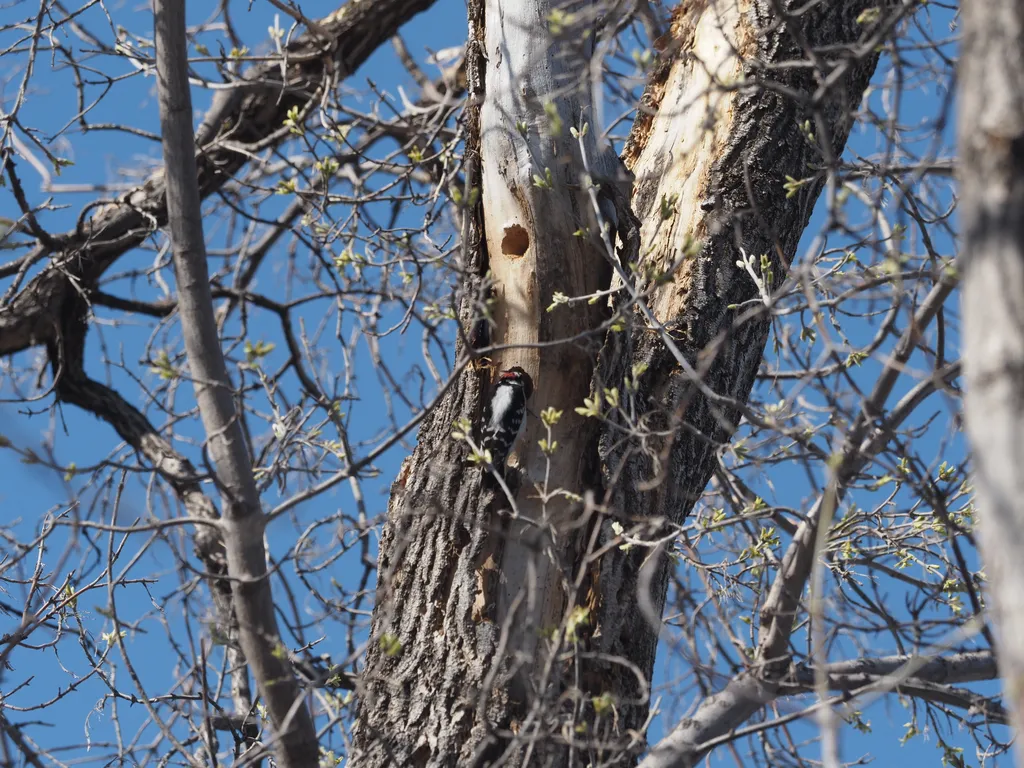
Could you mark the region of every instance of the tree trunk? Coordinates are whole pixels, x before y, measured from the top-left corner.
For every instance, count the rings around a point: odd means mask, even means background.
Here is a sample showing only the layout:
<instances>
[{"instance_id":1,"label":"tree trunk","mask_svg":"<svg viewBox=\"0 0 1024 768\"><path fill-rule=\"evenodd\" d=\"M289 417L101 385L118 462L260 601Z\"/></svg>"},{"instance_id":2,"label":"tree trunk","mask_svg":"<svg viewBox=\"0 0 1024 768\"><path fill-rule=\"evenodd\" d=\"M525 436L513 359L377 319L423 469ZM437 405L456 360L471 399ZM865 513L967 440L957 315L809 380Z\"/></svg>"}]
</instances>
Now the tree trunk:
<instances>
[{"instance_id":1,"label":"tree trunk","mask_svg":"<svg viewBox=\"0 0 1024 768\"><path fill-rule=\"evenodd\" d=\"M489 271L493 278L494 344L518 346L491 354L490 365L467 370L421 427L419 445L394 484L378 569L379 585L355 744L363 753L354 765L466 765L501 754L511 732L521 729L531 709L549 694L553 645L542 641L543 633L565 625L572 604L573 552L582 510L577 502L595 474L597 425L573 411L588 393L606 309L599 303L548 308L556 295L586 296L607 288L611 269L599 232L584 161L604 195L628 199L625 172L610 146L598 147L596 130L584 129L580 115L591 115L590 89L577 78L589 55L592 37L568 52L562 44L544 44L554 4L541 0L519 3L491 0L470 3L470 95L479 97L481 80L487 83L485 100L470 122L477 132L465 153L470 162L480 152L480 168L470 166L467 187L482 191L482 218L473 217L465 262L477 277L464 303L463 320L472 323L470 308L489 292L482 277ZM546 453L537 443L548 435L542 421L531 416L506 480L515 497L511 506L494 474L470 464L467 445L452 438L453 424L460 418L477 425L495 372L517 365L527 370L534 382L533 415L552 409L561 413L551 435L558 448ZM579 35L593 18L577 6L576 21L562 36Z\"/></svg>"},{"instance_id":2,"label":"tree trunk","mask_svg":"<svg viewBox=\"0 0 1024 768\"><path fill-rule=\"evenodd\" d=\"M607 412L610 423L601 436L602 479L608 495L605 505L627 531L652 540L683 521L701 495L743 411L768 338L771 315L762 298L762 290L738 261L749 255L768 295L785 280L814 205L844 148L856 109L878 61L873 41L890 17L865 26L857 19L871 3L863 0L819 4L778 26L775 6L797 9L804 4L764 2L687 3L676 10L670 33L662 43L664 63L650 81L623 158L636 177L632 206L641 222L642 268L673 276L651 290L648 317L636 312L629 333L608 336L596 388L615 387L630 394L624 407ZM622 552L615 546L601 559L594 649L610 657L626 657L651 679L671 560L642 546ZM621 664L609 664L605 685L622 701L638 700L634 673ZM649 708L646 701L619 712L623 728L642 728ZM811 59L816 69L771 69L773 64ZM791 198L784 187L787 177L809 180ZM621 439L628 421L640 425L631 439ZM601 545L616 536L609 523L604 524ZM715 82L750 87L716 88ZM762 271L763 254L771 265ZM766 629L773 617L761 617Z\"/></svg>"},{"instance_id":3,"label":"tree trunk","mask_svg":"<svg viewBox=\"0 0 1024 768\"><path fill-rule=\"evenodd\" d=\"M642 250L631 235L625 185L608 152L594 147L593 130L576 143L568 126L582 130L588 90L567 86L589 39L579 27L562 32L576 44L542 45L553 10L548 2L470 6L470 54L486 53L486 99L466 156L482 152L482 219L471 219L466 231L467 261L476 276L466 290L479 299L481 277L489 268L495 280L497 343L527 344L576 337L570 344L505 350L494 356L495 369L520 364L534 376L537 391L529 406L535 415L552 406L564 414L551 431L559 446L549 460L536 442L548 435L541 421L532 417L511 482L516 502L512 507L490 477L467 461L468 447L450 435L457 418L477 423L492 377L466 369L420 429L420 443L395 482L380 556L377 600L354 744L356 766L485 764L503 753L512 766L544 750L543 764L566 765L617 759L632 762L642 749L647 695L667 586L667 561L644 546L624 552L614 545L613 519L648 535L685 518L710 476L718 448L730 436L751 387L770 326L758 285L735 263L744 254L769 258L761 286L768 291L784 279L815 201L845 144L852 118L876 63L876 33L892 18L858 24L867 0L820 4L781 25L770 0L686 4L677 10L624 157L637 179L631 202L641 225ZM628 319L608 332L595 367L593 336L607 313L586 302L559 304L553 295L586 296L609 285L613 269L594 210L616 227L624 266L640 261L611 307ZM540 502L536 484L573 493L577 502ZM606 422L574 412L593 391ZM770 68L775 63L811 58L815 68ZM783 186L787 175L808 181L791 197ZM644 306L633 301L637 290L650 290ZM470 94L482 86L470 65ZM584 162L590 166L594 189L583 178ZM573 4L575 23L588 11Z\"/></svg>"},{"instance_id":4,"label":"tree trunk","mask_svg":"<svg viewBox=\"0 0 1024 768\"><path fill-rule=\"evenodd\" d=\"M963 5L963 50L960 62L959 133L961 196L964 337L963 351L967 390L965 400L967 430L973 451L975 484L980 515L980 545L994 610L1000 669L1013 724L1020 734L1024 707L1024 602L1020 597L1024 588L1024 477L1024 382L1024 110L1024 7L1012 0L988 0ZM1024 760L1024 744L1017 738L1018 761Z\"/></svg>"}]
</instances>

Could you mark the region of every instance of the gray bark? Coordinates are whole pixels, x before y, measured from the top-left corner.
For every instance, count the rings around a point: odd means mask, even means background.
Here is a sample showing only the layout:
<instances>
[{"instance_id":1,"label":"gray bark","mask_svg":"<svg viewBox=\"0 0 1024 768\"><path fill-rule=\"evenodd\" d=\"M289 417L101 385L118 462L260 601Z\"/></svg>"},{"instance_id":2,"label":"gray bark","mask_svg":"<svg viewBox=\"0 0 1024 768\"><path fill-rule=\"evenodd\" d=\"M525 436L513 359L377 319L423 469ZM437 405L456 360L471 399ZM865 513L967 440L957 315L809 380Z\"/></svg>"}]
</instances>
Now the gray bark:
<instances>
[{"instance_id":1,"label":"gray bark","mask_svg":"<svg viewBox=\"0 0 1024 768\"><path fill-rule=\"evenodd\" d=\"M353 72L406 21L433 4L433 0L354 0L318 23L316 33L304 33L287 47L288 65L282 78L280 63L272 62L247 69L236 88L219 90L196 134L198 184L203 199L216 192L250 159L251 153L283 141L290 135L282 125L290 108L304 109L317 101L321 88L330 87ZM61 333L62 306L80 296L87 300L96 282L121 256L167 224L164 175L159 172L114 202L86 206L76 229L47 239L27 258L31 264L52 256L48 267L22 287L17 279L0 308L0 355L7 355L55 340Z\"/></svg>"},{"instance_id":2,"label":"gray bark","mask_svg":"<svg viewBox=\"0 0 1024 768\"><path fill-rule=\"evenodd\" d=\"M220 346L209 281L192 124L192 106L188 73L184 0L154 0L154 15L158 97L165 170L166 202L177 287L179 318L199 410L223 503L221 528L240 644L271 718L271 740L278 764L290 768L317 765L319 753L313 722L293 673L278 630L267 571L263 536L265 523L258 490L234 401L234 390Z\"/></svg>"},{"instance_id":3,"label":"gray bark","mask_svg":"<svg viewBox=\"0 0 1024 768\"><path fill-rule=\"evenodd\" d=\"M963 4L963 38L959 77L959 148L962 162L959 211L962 227L963 311L964 325L963 354L967 388L965 403L967 430L974 456L974 478L981 531L980 544L995 619L1000 668L1013 723L1020 732L1024 716L1024 618L1024 485L1024 310L1024 50L1024 7L1012 0L988 0ZM1024 760L1024 744L1017 738L1017 760Z\"/></svg>"},{"instance_id":4,"label":"gray bark","mask_svg":"<svg viewBox=\"0 0 1024 768\"><path fill-rule=\"evenodd\" d=\"M601 449L609 506L627 529L635 527L652 537L685 519L711 476L720 447L727 443L748 397L770 329L770 312L750 310L760 290L736 262L746 254L771 256L773 279L766 281L769 292L785 278L812 210L826 181L824 172L789 199L782 188L784 177L804 178L811 167L832 167L843 150L855 113L876 64L875 40L892 18L868 28L856 21L869 2L850 1L822 3L778 26L776 8L797 9L801 3L716 3L687 5L673 26L673 45L693 56L677 56L656 73L645 94L646 114L636 122L624 158L636 177L633 207L642 223L642 252L648 264L664 267L680 260L689 243L696 242L695 255L682 261L671 280L654 290L648 303L663 331L655 334L646 318L639 318L629 333L611 336L602 355L599 386L624 386L633 366L643 364L630 405L651 430L671 433L669 441L652 434L643 442L621 439L621 429L608 428L602 436ZM614 547L603 559L595 592L601 596L596 633L600 652L630 659L650 680L667 589L669 559L642 547L623 554ZM706 702L704 725L723 733L746 720L774 695L761 682L786 668L787 630L763 646L758 669ZM639 697L632 673L610 664L602 680L624 701ZM623 728L641 728L649 708L646 702L622 710ZM816 61L818 70L771 70L771 64L802 59ZM753 85L701 99L702 92L716 93L711 74L725 82L745 82ZM678 194L674 216L662 221L661 202ZM808 120L814 127L818 146L807 141L799 126ZM695 728L693 746L709 735ZM773 617L765 615L761 632L769 630ZM715 119L710 131L702 129L710 113Z\"/></svg>"},{"instance_id":5,"label":"gray bark","mask_svg":"<svg viewBox=\"0 0 1024 768\"><path fill-rule=\"evenodd\" d=\"M546 433L538 419L530 418L508 478L515 490L514 521L503 492L489 474L467 465L468 447L450 437L455 419L480 422L482 401L493 385L487 368L467 370L421 427L419 445L394 484L378 569L378 591L355 738L355 765L467 765L494 760L503 753L514 731L542 732L549 727L559 686L551 684L553 659L542 632L562 626L574 603L576 528L566 522L580 514L579 505L560 495L544 501L536 489L545 486L582 495L593 478L597 427L574 412L589 389L600 334L594 332L608 312L599 304L545 311L555 293L581 297L607 286L611 268L602 240L573 235L582 228L598 229L583 160L608 194L626 199L629 187L622 165L608 146L598 146L596 126L578 136L571 132L593 113L588 83L579 81L591 43L587 40L571 50L549 39L546 20L557 5L544 0L510 4L501 0L470 3L469 81L471 98L485 97L479 110L470 106L467 185L482 191L483 209L470 215L464 259L478 286L487 271L493 275L496 325L491 342L519 346L492 354L490 367L499 371L519 364L531 374L536 388L529 408L536 415L551 407L563 413L552 434L560 447L548 456L536 444ZM573 6L581 23L593 20L591 3ZM552 759L550 739L531 749ZM401 650L387 652L380 639L397 639ZM511 751L507 758L515 765L525 751ZM576 342L552 347L544 343L566 339Z\"/></svg>"},{"instance_id":6,"label":"gray bark","mask_svg":"<svg viewBox=\"0 0 1024 768\"><path fill-rule=\"evenodd\" d=\"M968 690L953 688L954 684L993 680L999 676L994 654L989 651L959 653L925 660L909 656L895 656L875 658L860 658L828 665L826 676L827 688L850 695L867 690L896 693L952 706L982 714L992 723L1007 724L1007 714L1000 704L992 702L991 698ZM814 691L816 683L814 669L808 665L792 670L783 688L786 693Z\"/></svg>"},{"instance_id":7,"label":"gray bark","mask_svg":"<svg viewBox=\"0 0 1024 768\"><path fill-rule=\"evenodd\" d=\"M671 443L647 435L644 450L610 427L601 440L601 460L581 482L597 499L569 512L579 534L548 540L536 534L511 543L494 494L478 470L466 468L464 448L448 436L456 417L477 420L489 380L467 371L421 429L419 445L396 481L381 551L378 596L356 743L364 752L355 765L462 765L497 759L514 736L556 741L581 718L587 721L594 759L636 760L649 704L647 695L667 586L667 563L642 547L627 553L603 545L611 538L610 517L652 533L664 529L663 521L682 522L708 481L718 447L729 438L758 368L770 325L766 311L742 318L732 307L757 296L757 288L735 264L742 250L772 256L775 285L784 277L826 176L821 174L790 199L781 186L786 174L804 178L810 165L834 167L877 59L875 48L893 17L866 26L855 21L870 1L819 4L779 27L774 3L690 3L679 11L624 158L637 178L632 203L642 230L644 261L668 268L690 240L699 241L696 257L680 265L626 332L610 334L600 355L595 389L616 385L621 393L635 363L647 364L631 403L651 430L672 429ZM503 666L521 624L558 620L575 601L590 616L578 639L582 699L611 692L617 705L615 722L585 710L566 714L551 704L565 685L540 652L519 659L535 684L541 669L548 687L523 692L520 675ZM506 241L489 228L506 218L488 213L487 163L507 163L503 181L508 189L515 152L488 159L484 138L484 213L466 243L475 248L484 237L502 301L496 342L552 339L544 306L560 284L502 263ZM700 732L684 734L683 751L672 750L679 766L696 759L695 745L742 722L777 694L780 664L756 669L705 704ZM471 3L471 45L486 46L489 79L494 66L509 86L520 63L495 41L492 15L474 17ZM545 96L525 84L515 92L534 98L533 104L504 106L536 126ZM811 56L819 69L769 69L772 64ZM566 398L557 379L547 374L538 388L547 397ZM537 588L518 603L523 569L532 568ZM521 313L535 324L516 328L511 297L525 294ZM385 632L400 640L400 651L389 656L377 642ZM812 147L798 126L811 120L822 146ZM771 651L786 649L789 631L772 633ZM748 82L749 88L716 89L711 74L726 82ZM527 359L544 373L543 351L526 350ZM543 214L528 218L531 236L536 222L567 225ZM488 78L485 105L503 103ZM678 201L667 221L660 211L665 197ZM529 195L513 198L515 211L530 210ZM548 5L533 3L532 18L543 19ZM547 753L554 765L570 763L564 753ZM536 455L526 454L525 475L532 477ZM509 749L503 757L514 765L524 750ZM569 380L587 366L574 364L565 369ZM538 568L537 549L554 558ZM509 31L500 26L501 45L509 44ZM575 393L578 405L589 392L585 386ZM476 251L478 269L489 262ZM546 275L562 276L554 263ZM564 263L579 263L573 250ZM531 403L537 412L549 401Z\"/></svg>"}]
</instances>

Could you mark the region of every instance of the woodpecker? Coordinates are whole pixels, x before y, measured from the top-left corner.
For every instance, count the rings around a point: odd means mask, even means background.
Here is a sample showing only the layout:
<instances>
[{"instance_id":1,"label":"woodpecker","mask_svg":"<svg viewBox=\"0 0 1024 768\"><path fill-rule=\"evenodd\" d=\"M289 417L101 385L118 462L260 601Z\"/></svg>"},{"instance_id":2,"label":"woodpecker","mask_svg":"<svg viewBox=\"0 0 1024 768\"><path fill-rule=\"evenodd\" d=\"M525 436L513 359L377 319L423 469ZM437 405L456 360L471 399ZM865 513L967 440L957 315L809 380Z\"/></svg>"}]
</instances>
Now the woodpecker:
<instances>
[{"instance_id":1,"label":"woodpecker","mask_svg":"<svg viewBox=\"0 0 1024 768\"><path fill-rule=\"evenodd\" d=\"M483 448L490 451L493 465L500 471L504 468L505 462L525 424L526 403L533 391L533 383L529 375L521 367L515 366L499 374L485 417L485 423L483 429Z\"/></svg>"}]
</instances>

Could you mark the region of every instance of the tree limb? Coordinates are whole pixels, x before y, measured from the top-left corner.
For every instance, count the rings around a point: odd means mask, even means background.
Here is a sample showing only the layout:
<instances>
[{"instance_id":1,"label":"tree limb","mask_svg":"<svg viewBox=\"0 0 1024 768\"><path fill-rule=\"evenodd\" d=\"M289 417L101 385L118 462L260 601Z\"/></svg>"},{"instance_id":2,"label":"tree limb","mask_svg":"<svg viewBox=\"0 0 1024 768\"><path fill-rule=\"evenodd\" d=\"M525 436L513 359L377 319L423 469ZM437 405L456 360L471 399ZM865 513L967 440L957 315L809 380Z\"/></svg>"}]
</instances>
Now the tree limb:
<instances>
[{"instance_id":1,"label":"tree limb","mask_svg":"<svg viewBox=\"0 0 1024 768\"><path fill-rule=\"evenodd\" d=\"M686 3L678 8L623 155L636 177L632 205L641 224L643 269L665 277L642 284L650 313L634 312L630 330L608 336L595 379L594 392L613 387L628 394L628 406L609 410L601 441L603 484L612 513L650 526L653 540L682 522L700 496L740 418L760 364L771 323L770 307L763 301L787 280L812 207L838 166L852 120L877 62L877 46L900 15L885 16L871 29L856 21L869 0L813 5L765 2ZM644 547L622 553L614 546L599 562L597 629L602 653L628 658L651 675L669 577L669 559ZM694 745L707 740L703 725L726 733L772 698L750 675L736 680L735 695L712 695L694 726ZM738 261L746 254L762 254L772 265L764 286L758 286ZM622 700L637 697L632 679L611 668L602 671L602 686L619 677L613 688ZM778 179L806 176L808 167L822 168L796 195L787 196ZM619 711L634 730L647 721L647 702ZM800 70L771 70L772 64L800 60L814 65ZM785 654L784 642L759 658L758 667ZM813 146L798 126L817 124ZM764 310L748 316L741 307L763 304ZM607 523L601 544L615 538ZM725 82L748 84L741 89L722 88ZM616 597L640 594L636 601Z\"/></svg>"},{"instance_id":2,"label":"tree limb","mask_svg":"<svg viewBox=\"0 0 1024 768\"><path fill-rule=\"evenodd\" d=\"M284 140L289 134L282 126L290 108L303 108L356 69L405 22L432 4L434 0L353 0L320 22L318 35L304 34L288 45L283 79L279 61L253 66L232 87L217 89L211 106L196 133L198 186L203 199L222 187L248 161L255 147L265 147ZM9 355L53 339L58 330L57 309L73 292L88 291L115 261L167 223L164 173L156 172L141 185L112 201L97 200L82 208L76 228L53 239L62 246L48 266L0 307L0 355ZM329 36L327 51L319 34Z\"/></svg>"},{"instance_id":3,"label":"tree limb","mask_svg":"<svg viewBox=\"0 0 1024 768\"><path fill-rule=\"evenodd\" d=\"M316 730L280 638L267 571L263 534L266 521L234 400L234 391L221 350L210 285L192 127L192 107L188 71L184 0L154 0L154 14L158 94L165 173L167 211L178 292L179 319L198 404L223 501L222 527L228 574L232 579L232 603L237 619L240 643L273 723L277 762L286 768L303 768L317 763L319 754Z\"/></svg>"},{"instance_id":4,"label":"tree limb","mask_svg":"<svg viewBox=\"0 0 1024 768\"><path fill-rule=\"evenodd\" d=\"M972 691L954 688L952 684L994 680L999 676L995 655L990 651L956 653L946 656L936 656L923 661L914 656L902 655L874 658L862 658L829 664L826 673L828 687L832 690L850 692L869 686L978 712L994 723L1005 724L1007 713L998 701ZM813 691L815 686L815 670L809 665L803 664L792 670L780 690L781 694Z\"/></svg>"},{"instance_id":5,"label":"tree limb","mask_svg":"<svg viewBox=\"0 0 1024 768\"><path fill-rule=\"evenodd\" d=\"M753 667L726 685L724 689L705 700L693 715L677 724L670 735L657 745L641 764L641 768L662 768L692 765L700 756L701 745L731 731L776 697L783 677L788 667L788 648L800 601L810 575L815 558L819 527L843 499L848 480L856 475L888 442L888 438L907 414L907 409L898 409L892 418L877 422L898 375L916 347L916 341L931 322L957 284L955 276L945 275L933 288L899 341L884 370L866 400L860 416L848 433L843 453L828 487L801 523L787 548L761 613L761 633Z\"/></svg>"}]
</instances>

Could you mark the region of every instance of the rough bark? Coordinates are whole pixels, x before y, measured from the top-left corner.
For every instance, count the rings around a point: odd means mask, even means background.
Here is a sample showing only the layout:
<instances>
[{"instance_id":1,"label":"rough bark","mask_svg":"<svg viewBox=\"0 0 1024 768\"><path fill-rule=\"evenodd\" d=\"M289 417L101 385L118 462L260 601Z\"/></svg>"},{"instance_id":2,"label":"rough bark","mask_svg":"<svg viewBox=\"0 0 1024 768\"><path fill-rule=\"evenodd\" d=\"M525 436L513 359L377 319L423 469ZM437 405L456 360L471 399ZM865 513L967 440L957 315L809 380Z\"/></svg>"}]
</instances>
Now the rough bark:
<instances>
[{"instance_id":1,"label":"rough bark","mask_svg":"<svg viewBox=\"0 0 1024 768\"><path fill-rule=\"evenodd\" d=\"M577 79L592 42L586 41L567 54L565 46L549 40L546 21L556 5L545 0L513 4L492 1L470 3L470 97L484 100L479 110L469 107L468 185L482 191L483 205L465 236L467 266L480 278L490 270L495 322L491 343L517 346L492 354L489 366L467 371L421 428L419 444L394 485L378 570L378 593L355 740L355 765L468 765L500 756L512 732L543 725L527 718L560 692L550 681L550 650L541 633L564 625L566 612L574 604L575 548L583 522L581 505L563 494L541 499L543 489L582 496L594 474L596 427L574 412L589 388L600 337L595 331L608 311L597 304L547 309L556 293L582 297L607 287L611 268L600 238L574 235L581 228L597 232L591 187L584 177L584 158L603 194L625 198L629 188L621 164L609 147L598 147L596 130L584 131L580 116L591 114L589 87ZM479 423L482 399L490 390L494 372L514 366L526 368L536 385L526 429L506 479L514 494L512 507L492 474L469 467L467 446L451 438L453 421L461 417ZM536 415L551 407L562 413L551 437L559 443L556 452L546 455L537 444L547 433ZM580 24L593 19L582 4L575 5Z\"/></svg>"},{"instance_id":2,"label":"rough bark","mask_svg":"<svg viewBox=\"0 0 1024 768\"><path fill-rule=\"evenodd\" d=\"M876 44L891 16L867 25L856 22L869 1L816 5L780 25L778 12L801 4L741 1L686 4L677 11L624 158L637 177L631 205L641 223L643 266L659 267L672 278L649 288L648 312L635 311L632 327L610 335L600 355L595 390L614 385L624 394L636 364L644 364L628 404L647 433L644 442L621 439L623 423L613 409L604 411L613 422L600 439L600 464L580 485L604 494L603 503L585 507L603 520L597 548L587 514L574 514L582 534L560 538L542 568L536 552L548 540L504 524L478 471L465 469L465 450L447 436L452 421L460 415L475 421L487 378L467 373L420 433L420 444L395 483L379 573L380 587L357 745L378 750L357 765L383 765L390 758L416 765L454 765L501 754L501 739L484 748L490 732L560 738L552 720L541 728L538 703L563 691L557 681L524 697L499 662L517 643L518 622L553 624L573 599L591 612L578 648L583 699L611 692L617 712L590 735L604 739L592 758L635 760L648 707L645 681L650 679L667 585L667 563L644 548L607 547L614 517L653 533L663 521L682 522L710 477L718 447L729 438L752 384L769 330L768 313L748 311L759 290L736 261L745 253L772 259L768 290L783 280L811 210L846 141L854 113L876 64ZM528 343L551 338L545 304L558 285L537 277L543 265L509 252L511 226L522 221L533 245L536 224L558 226L550 239L570 231L556 213L517 218L536 198L508 180L524 170L514 145L489 159L486 132L483 147L486 241L499 296L498 342ZM501 78L533 102L525 106L531 131L545 96L516 81L520 62L492 44L496 33L507 46L510 33L487 18L488 77ZM574 399L544 365L544 350L524 350L514 359L542 378L533 410ZM750 701L721 713L741 723L757 709L759 682L754 681ZM530 610L514 602L524 569L537 584ZM529 479L536 469L535 430L521 462ZM398 637L402 651L389 657L377 643L384 632ZM784 177L804 178L819 170L795 196L787 197ZM810 58L816 68L772 68L773 64ZM548 672L544 653L535 653L523 662ZM497 162L501 183L488 187L488 164ZM566 370L568 380L587 366L583 355ZM487 105L501 103L487 79ZM808 141L805 120L819 139ZM590 387L574 392L578 405ZM672 432L669 442L649 433ZM518 115L515 99L503 107ZM504 131L516 119L502 115ZM546 4L532 13L545 19ZM513 361L506 352L497 367ZM534 324L517 325L519 314Z\"/></svg>"},{"instance_id":3,"label":"rough bark","mask_svg":"<svg viewBox=\"0 0 1024 768\"><path fill-rule=\"evenodd\" d=\"M1010 0L987 0L963 5L963 47L959 73L960 218L962 226L963 309L964 329L963 352L967 389L965 401L967 431L973 449L974 477L981 532L980 546L994 610L1000 668L1013 724L1020 733L1024 718L1024 603L1020 597L1024 589L1024 490L1024 384L1024 120L1024 7ZM1017 738L1018 761L1024 759L1024 744Z\"/></svg>"},{"instance_id":4,"label":"rough bark","mask_svg":"<svg viewBox=\"0 0 1024 768\"><path fill-rule=\"evenodd\" d=\"M227 575L232 581L232 605L237 622L239 642L268 711L273 731L270 739L279 764L288 768L301 768L317 763L319 755L315 726L294 675L277 626L264 546L265 521L251 462L234 402L234 388L222 353L209 280L192 123L192 105L188 71L184 0L156 0L154 4L154 31L160 123L165 170L166 203L178 298L179 319L197 403L207 438L206 445L214 467L223 502L221 527L227 563Z\"/></svg>"},{"instance_id":5,"label":"rough bark","mask_svg":"<svg viewBox=\"0 0 1024 768\"><path fill-rule=\"evenodd\" d=\"M667 439L649 433L643 441L621 439L623 420L615 414L601 441L604 483L609 490L608 508L628 527L652 534L684 519L710 479L720 447L730 439L759 367L770 324L756 284L737 262L745 255L770 257L772 274L764 279L768 292L784 279L827 173L842 152L856 111L877 60L871 41L879 29L856 22L868 2L821 3L779 24L779 10L795 11L800 3L739 2L690 3L676 10L669 35L662 42L664 62L648 86L624 158L636 178L632 205L641 222L643 266L665 272L675 267L672 279L652 288L649 317L638 314L629 332L611 336L603 352L598 387L617 386L623 393L636 365L644 366L625 410L647 431L672 435ZM630 659L650 679L667 588L668 559L643 547L624 553L614 547L601 560L595 645L602 654ZM633 674L620 665L609 665L603 683L623 702L640 699ZM649 706L646 701L620 709L623 728L641 728ZM799 179L813 175L811 169L821 169L796 195L788 198L783 186L787 175ZM811 59L816 69L772 69L776 63ZM807 120L818 140L810 142L803 127ZM615 537L606 522L605 540Z\"/></svg>"}]
</instances>

